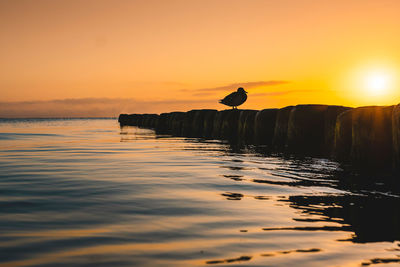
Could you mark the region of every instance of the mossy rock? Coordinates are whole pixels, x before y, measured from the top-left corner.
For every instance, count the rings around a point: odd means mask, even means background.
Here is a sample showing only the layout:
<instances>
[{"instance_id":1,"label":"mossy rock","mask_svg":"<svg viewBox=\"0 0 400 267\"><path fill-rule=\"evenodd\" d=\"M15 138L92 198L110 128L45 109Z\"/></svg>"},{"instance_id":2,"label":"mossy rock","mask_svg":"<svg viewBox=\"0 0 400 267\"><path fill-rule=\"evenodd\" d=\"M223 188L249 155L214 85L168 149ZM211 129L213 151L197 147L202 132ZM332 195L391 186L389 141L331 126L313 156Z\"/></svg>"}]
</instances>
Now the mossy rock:
<instances>
[{"instance_id":1,"label":"mossy rock","mask_svg":"<svg viewBox=\"0 0 400 267\"><path fill-rule=\"evenodd\" d=\"M255 137L254 128L256 114L259 112L256 110L240 110L240 112L238 124L238 142L241 143L246 144L250 144L254 143L254 135Z\"/></svg>"},{"instance_id":2,"label":"mossy rock","mask_svg":"<svg viewBox=\"0 0 400 267\"><path fill-rule=\"evenodd\" d=\"M232 112L238 115L237 118L238 120L239 114L240 112L236 110L230 109L232 110L226 110L218 111L214 118L213 126L212 137L216 139L224 139L226 134L226 130L229 129L229 123L227 123L227 120L232 116ZM234 130L237 131L237 128ZM237 122L236 125L237 127Z\"/></svg>"},{"instance_id":3,"label":"mossy rock","mask_svg":"<svg viewBox=\"0 0 400 267\"><path fill-rule=\"evenodd\" d=\"M142 125L143 118L143 114L137 114L136 122L136 126L141 127Z\"/></svg>"},{"instance_id":4,"label":"mossy rock","mask_svg":"<svg viewBox=\"0 0 400 267\"><path fill-rule=\"evenodd\" d=\"M183 131L184 121L186 117L186 112L171 112L170 115L168 125L169 125L170 133L171 134L175 136L184 136L183 133Z\"/></svg>"},{"instance_id":5,"label":"mossy rock","mask_svg":"<svg viewBox=\"0 0 400 267\"><path fill-rule=\"evenodd\" d=\"M393 165L395 170L399 172L400 172L400 104L394 107L392 117L392 125L393 145Z\"/></svg>"},{"instance_id":6,"label":"mossy rock","mask_svg":"<svg viewBox=\"0 0 400 267\"><path fill-rule=\"evenodd\" d=\"M171 113L163 113L159 115L156 125L156 133L161 134L167 134L171 133L169 122L171 115Z\"/></svg>"},{"instance_id":7,"label":"mossy rock","mask_svg":"<svg viewBox=\"0 0 400 267\"><path fill-rule=\"evenodd\" d=\"M217 112L217 110L205 109L201 109L203 110L195 110L194 115L194 116L191 122L191 126L190 137L204 137L209 136L211 135L210 131L212 131L212 127L211 129L205 127L213 126L212 125L213 119L215 115ZM207 121L207 126L206 123L206 119Z\"/></svg>"},{"instance_id":8,"label":"mossy rock","mask_svg":"<svg viewBox=\"0 0 400 267\"><path fill-rule=\"evenodd\" d=\"M154 129L157 127L157 123L159 115L157 114L150 114L149 116L148 123L148 127Z\"/></svg>"},{"instance_id":9,"label":"mossy rock","mask_svg":"<svg viewBox=\"0 0 400 267\"><path fill-rule=\"evenodd\" d=\"M221 136L221 127L222 123L223 111L218 111L215 115L213 121L212 132L211 137L215 139L219 139Z\"/></svg>"},{"instance_id":10,"label":"mossy rock","mask_svg":"<svg viewBox=\"0 0 400 267\"><path fill-rule=\"evenodd\" d=\"M140 114L120 114L118 120L121 126L137 126L138 124L138 120L140 116Z\"/></svg>"},{"instance_id":11,"label":"mossy rock","mask_svg":"<svg viewBox=\"0 0 400 267\"><path fill-rule=\"evenodd\" d=\"M278 150L282 150L286 147L286 143L288 134L288 127L289 119L291 111L294 107L293 106L290 106L279 109L277 113L276 122L274 131L273 146L274 148Z\"/></svg>"},{"instance_id":12,"label":"mossy rock","mask_svg":"<svg viewBox=\"0 0 400 267\"><path fill-rule=\"evenodd\" d=\"M392 115L394 106L389 106L385 107L379 106L372 106L370 107L363 107L350 110L353 114L352 119L352 139L351 160L352 164L362 169L382 170L392 167L393 153Z\"/></svg>"},{"instance_id":13,"label":"mossy rock","mask_svg":"<svg viewBox=\"0 0 400 267\"><path fill-rule=\"evenodd\" d=\"M205 110L202 112L201 113L203 117L203 132L202 130L203 137L207 138L211 138L213 133L214 122L215 118L218 113L218 111L216 110ZM195 118L196 120L200 120L199 118Z\"/></svg>"},{"instance_id":14,"label":"mossy rock","mask_svg":"<svg viewBox=\"0 0 400 267\"><path fill-rule=\"evenodd\" d=\"M288 130L287 147L290 152L311 155L319 155L324 150L325 116L328 106L326 105L299 105L294 107L291 111L288 124Z\"/></svg>"},{"instance_id":15,"label":"mossy rock","mask_svg":"<svg viewBox=\"0 0 400 267\"><path fill-rule=\"evenodd\" d=\"M219 111L216 115L214 121L213 134L213 138L220 139L224 139L233 141L237 139L238 133L238 127L240 112L240 110L234 109L230 109L232 110L227 110Z\"/></svg>"},{"instance_id":16,"label":"mossy rock","mask_svg":"<svg viewBox=\"0 0 400 267\"><path fill-rule=\"evenodd\" d=\"M153 128L153 120L159 116L156 114L142 114L138 117L140 118L138 121L138 126L146 128Z\"/></svg>"},{"instance_id":17,"label":"mossy rock","mask_svg":"<svg viewBox=\"0 0 400 267\"><path fill-rule=\"evenodd\" d=\"M349 107L339 106L328 106L328 109L326 110L325 119L325 123L324 150L323 152L325 156L330 157L333 155L334 148L335 142L335 134L336 124L338 116L344 112L353 109Z\"/></svg>"},{"instance_id":18,"label":"mossy rock","mask_svg":"<svg viewBox=\"0 0 400 267\"><path fill-rule=\"evenodd\" d=\"M277 116L279 109L263 109L265 110L258 111L255 117L254 126L254 133L255 143L260 144L267 145L271 146L274 136L275 127Z\"/></svg>"},{"instance_id":19,"label":"mossy rock","mask_svg":"<svg viewBox=\"0 0 400 267\"><path fill-rule=\"evenodd\" d=\"M142 123L142 127L149 128L155 128L155 124L157 120L158 116L157 114L144 114L143 116Z\"/></svg>"},{"instance_id":20,"label":"mossy rock","mask_svg":"<svg viewBox=\"0 0 400 267\"><path fill-rule=\"evenodd\" d=\"M350 161L350 156L352 144L352 122L353 114L352 110L348 110L338 115L336 122L335 129L335 133L333 153L333 157L338 160L342 162L346 162Z\"/></svg>"},{"instance_id":21,"label":"mossy rock","mask_svg":"<svg viewBox=\"0 0 400 267\"><path fill-rule=\"evenodd\" d=\"M182 124L182 136L188 137L192 137L193 123L194 118L196 114L197 110L191 110L187 112L186 111Z\"/></svg>"},{"instance_id":22,"label":"mossy rock","mask_svg":"<svg viewBox=\"0 0 400 267\"><path fill-rule=\"evenodd\" d=\"M126 125L130 124L128 123L129 119L129 115L127 114L120 114L118 118L118 122L119 122L121 126Z\"/></svg>"}]
</instances>

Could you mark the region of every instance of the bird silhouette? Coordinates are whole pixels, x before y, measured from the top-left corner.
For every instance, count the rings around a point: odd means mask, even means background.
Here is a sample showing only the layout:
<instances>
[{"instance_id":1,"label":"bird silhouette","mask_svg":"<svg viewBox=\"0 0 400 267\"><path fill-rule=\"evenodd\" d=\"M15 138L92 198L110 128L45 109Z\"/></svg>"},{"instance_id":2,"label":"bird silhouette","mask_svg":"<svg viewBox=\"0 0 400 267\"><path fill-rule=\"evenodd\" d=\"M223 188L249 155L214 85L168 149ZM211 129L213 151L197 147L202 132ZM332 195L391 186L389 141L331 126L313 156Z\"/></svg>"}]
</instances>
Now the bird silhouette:
<instances>
[{"instance_id":1,"label":"bird silhouette","mask_svg":"<svg viewBox=\"0 0 400 267\"><path fill-rule=\"evenodd\" d=\"M247 99L247 92L241 87L237 89L237 91L232 93L228 95L224 98L219 101L219 103L229 106L233 107L234 110L238 106L244 103Z\"/></svg>"}]
</instances>

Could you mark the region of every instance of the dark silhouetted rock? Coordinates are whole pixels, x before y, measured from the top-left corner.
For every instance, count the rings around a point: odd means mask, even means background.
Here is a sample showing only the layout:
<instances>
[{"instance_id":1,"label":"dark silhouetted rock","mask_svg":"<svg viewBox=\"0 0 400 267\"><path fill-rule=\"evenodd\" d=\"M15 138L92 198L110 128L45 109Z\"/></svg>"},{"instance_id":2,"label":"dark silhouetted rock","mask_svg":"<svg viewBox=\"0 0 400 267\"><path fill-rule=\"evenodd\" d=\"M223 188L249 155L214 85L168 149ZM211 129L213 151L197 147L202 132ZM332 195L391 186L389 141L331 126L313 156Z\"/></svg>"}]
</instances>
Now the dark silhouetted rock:
<instances>
[{"instance_id":1,"label":"dark silhouetted rock","mask_svg":"<svg viewBox=\"0 0 400 267\"><path fill-rule=\"evenodd\" d=\"M328 157L332 156L333 151L334 149L335 139L335 135L336 123L338 116L344 112L349 110L351 109L350 107L338 106L328 106L325 116L325 122L324 147L323 154Z\"/></svg>"},{"instance_id":2,"label":"dark silhouetted rock","mask_svg":"<svg viewBox=\"0 0 400 267\"><path fill-rule=\"evenodd\" d=\"M157 114L150 114L148 120L148 124L150 128L155 129L157 126L158 119L159 115Z\"/></svg>"},{"instance_id":3,"label":"dark silhouetted rock","mask_svg":"<svg viewBox=\"0 0 400 267\"><path fill-rule=\"evenodd\" d=\"M186 112L184 122L183 120L182 135L188 137L201 137L210 136L212 129L214 117L218 110L204 109L205 110L193 110ZM204 133L205 127L205 121L207 117L206 133Z\"/></svg>"},{"instance_id":4,"label":"dark silhouetted rock","mask_svg":"<svg viewBox=\"0 0 400 267\"><path fill-rule=\"evenodd\" d=\"M199 115L195 117L195 121L196 125L201 125L201 121L203 121L203 129L202 131L203 137L207 138L211 138L212 136L213 128L214 124L214 120L218 112L217 110L203 110L197 114ZM194 130L200 132L200 128Z\"/></svg>"},{"instance_id":5,"label":"dark silhouetted rock","mask_svg":"<svg viewBox=\"0 0 400 267\"><path fill-rule=\"evenodd\" d=\"M211 137L217 139L221 138L221 130L222 122L224 114L224 112L222 111L218 111L214 117L212 131Z\"/></svg>"},{"instance_id":6,"label":"dark silhouetted rock","mask_svg":"<svg viewBox=\"0 0 400 267\"><path fill-rule=\"evenodd\" d=\"M366 169L380 170L381 169L392 168L393 139L392 134L392 116L393 106L384 107L380 106L373 106L369 107L363 107L354 109L349 112L353 112L352 121L352 140L351 161L353 165L365 170Z\"/></svg>"},{"instance_id":7,"label":"dark silhouetted rock","mask_svg":"<svg viewBox=\"0 0 400 267\"><path fill-rule=\"evenodd\" d=\"M255 117L254 127L255 135L255 143L260 144L269 145L269 147L272 143L274 137L275 125L277 116L279 109L265 109L258 112L257 113Z\"/></svg>"},{"instance_id":8,"label":"dark silhouetted rock","mask_svg":"<svg viewBox=\"0 0 400 267\"><path fill-rule=\"evenodd\" d=\"M139 114L120 114L119 119L118 117L118 122L119 122L121 126L137 126L137 122L138 120Z\"/></svg>"},{"instance_id":9,"label":"dark silhouetted rock","mask_svg":"<svg viewBox=\"0 0 400 267\"><path fill-rule=\"evenodd\" d=\"M185 113L185 117L183 121L182 130L182 136L189 137L193 137L192 133L193 129L193 124L194 118L196 114L197 110L191 110Z\"/></svg>"},{"instance_id":10,"label":"dark silhouetted rock","mask_svg":"<svg viewBox=\"0 0 400 267\"><path fill-rule=\"evenodd\" d=\"M156 114L120 114L119 118L118 120L121 126L135 126L149 128L154 128L156 124L157 118L158 120L158 115Z\"/></svg>"},{"instance_id":11,"label":"dark silhouetted rock","mask_svg":"<svg viewBox=\"0 0 400 267\"><path fill-rule=\"evenodd\" d=\"M335 131L335 136L333 153L333 157L338 160L343 162L347 162L350 160L350 156L352 143L352 122L353 112L350 110L342 113L337 117Z\"/></svg>"},{"instance_id":12,"label":"dark silhouetted rock","mask_svg":"<svg viewBox=\"0 0 400 267\"><path fill-rule=\"evenodd\" d=\"M328 107L327 105L298 105L293 108L289 117L288 130L287 147L290 152L313 155L314 154L320 154L324 149L324 147L325 114Z\"/></svg>"},{"instance_id":13,"label":"dark silhouetted rock","mask_svg":"<svg viewBox=\"0 0 400 267\"><path fill-rule=\"evenodd\" d=\"M118 119L118 123L119 122L121 126L126 125L128 124L128 120L129 116L128 114L120 114Z\"/></svg>"},{"instance_id":14,"label":"dark silhouetted rock","mask_svg":"<svg viewBox=\"0 0 400 267\"><path fill-rule=\"evenodd\" d=\"M240 110L234 109L230 110L226 110L220 111L216 114L214 121L213 128L213 138L220 139L234 140L237 139L238 131L238 127L240 112Z\"/></svg>"},{"instance_id":15,"label":"dark silhouetted rock","mask_svg":"<svg viewBox=\"0 0 400 267\"><path fill-rule=\"evenodd\" d=\"M137 114L136 125L136 126L141 127L142 127L143 123L143 116L145 115L141 114Z\"/></svg>"},{"instance_id":16,"label":"dark silhouetted rock","mask_svg":"<svg viewBox=\"0 0 400 267\"><path fill-rule=\"evenodd\" d=\"M172 112L171 111L168 126L169 124L170 134L171 134L175 136L184 136L183 133L184 119L185 121L186 116L186 112Z\"/></svg>"},{"instance_id":17,"label":"dark silhouetted rock","mask_svg":"<svg viewBox=\"0 0 400 267\"><path fill-rule=\"evenodd\" d=\"M396 171L400 171L400 104L396 106L395 106L393 110L392 119L392 124L393 144L393 160L394 168Z\"/></svg>"},{"instance_id":18,"label":"dark silhouetted rock","mask_svg":"<svg viewBox=\"0 0 400 267\"><path fill-rule=\"evenodd\" d=\"M239 142L249 144L254 143L254 129L255 117L258 112L257 110L240 110L239 120L238 125L238 134L239 138L238 140Z\"/></svg>"},{"instance_id":19,"label":"dark silhouetted rock","mask_svg":"<svg viewBox=\"0 0 400 267\"><path fill-rule=\"evenodd\" d=\"M355 167L362 170L381 170L393 168L400 170L400 105L387 107L364 107L353 109L341 106L315 105L299 105L286 107L281 109L249 110L192 110L188 112L175 112L158 114L120 114L118 120L121 125L129 125L150 128L154 128L158 134L170 134L175 136L196 137L202 137L228 140L240 145L256 143L266 145L279 152L291 152L310 156L317 155L330 157L332 156L340 162L350 163Z\"/></svg>"},{"instance_id":20,"label":"dark silhouetted rock","mask_svg":"<svg viewBox=\"0 0 400 267\"><path fill-rule=\"evenodd\" d=\"M221 137L227 140L234 141L236 141L238 137L238 129L240 113L242 111L235 109L231 109L233 110L228 110L222 111L224 114L221 126Z\"/></svg>"},{"instance_id":21,"label":"dark silhouetted rock","mask_svg":"<svg viewBox=\"0 0 400 267\"><path fill-rule=\"evenodd\" d=\"M155 121L157 121L158 115L156 114L143 114L138 117L137 126L141 127L150 128L154 128L155 126Z\"/></svg>"},{"instance_id":22,"label":"dark silhouetted rock","mask_svg":"<svg viewBox=\"0 0 400 267\"><path fill-rule=\"evenodd\" d=\"M167 134L171 133L169 126L169 122L171 115L171 113L163 113L159 115L156 125L156 132L159 134Z\"/></svg>"},{"instance_id":23,"label":"dark silhouetted rock","mask_svg":"<svg viewBox=\"0 0 400 267\"><path fill-rule=\"evenodd\" d=\"M214 117L217 112L217 110L205 109L203 110L194 110L194 115L192 119L190 124L191 126L190 133L189 137L209 137L211 134L213 122ZM211 130L210 128L211 125Z\"/></svg>"},{"instance_id":24,"label":"dark silhouetted rock","mask_svg":"<svg viewBox=\"0 0 400 267\"><path fill-rule=\"evenodd\" d=\"M236 134L237 134L238 119L239 119L240 111L238 110L221 110L223 111L218 111L214 118L212 137L216 139L222 139L226 138L227 132L230 129L234 129ZM235 120L235 116L236 118L237 116L236 121Z\"/></svg>"},{"instance_id":25,"label":"dark silhouetted rock","mask_svg":"<svg viewBox=\"0 0 400 267\"><path fill-rule=\"evenodd\" d=\"M274 134L273 143L273 147L279 150L279 149L283 149L286 147L286 143L288 134L288 125L289 121L290 113L293 108L293 106L289 106L278 110L275 127Z\"/></svg>"}]
</instances>

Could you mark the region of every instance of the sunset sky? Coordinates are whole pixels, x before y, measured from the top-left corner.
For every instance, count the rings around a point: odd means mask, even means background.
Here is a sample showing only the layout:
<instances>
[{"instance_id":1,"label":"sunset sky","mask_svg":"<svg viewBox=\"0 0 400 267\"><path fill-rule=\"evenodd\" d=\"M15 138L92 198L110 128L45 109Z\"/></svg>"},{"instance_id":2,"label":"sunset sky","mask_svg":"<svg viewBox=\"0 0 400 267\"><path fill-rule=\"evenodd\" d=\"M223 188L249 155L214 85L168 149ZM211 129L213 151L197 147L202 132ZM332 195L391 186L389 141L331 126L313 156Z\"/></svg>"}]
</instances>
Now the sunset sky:
<instances>
[{"instance_id":1,"label":"sunset sky","mask_svg":"<svg viewBox=\"0 0 400 267\"><path fill-rule=\"evenodd\" d=\"M249 92L248 100L241 108L260 109L307 103L332 104L353 106L372 105L388 105L400 103L400 0L339 0L333 1L315 0L237 1L233 0L171 1L167 0L109 1L0 0L0 117L25 117L116 116L121 113L165 112L198 108L225 109L217 100L241 86Z\"/></svg>"}]
</instances>

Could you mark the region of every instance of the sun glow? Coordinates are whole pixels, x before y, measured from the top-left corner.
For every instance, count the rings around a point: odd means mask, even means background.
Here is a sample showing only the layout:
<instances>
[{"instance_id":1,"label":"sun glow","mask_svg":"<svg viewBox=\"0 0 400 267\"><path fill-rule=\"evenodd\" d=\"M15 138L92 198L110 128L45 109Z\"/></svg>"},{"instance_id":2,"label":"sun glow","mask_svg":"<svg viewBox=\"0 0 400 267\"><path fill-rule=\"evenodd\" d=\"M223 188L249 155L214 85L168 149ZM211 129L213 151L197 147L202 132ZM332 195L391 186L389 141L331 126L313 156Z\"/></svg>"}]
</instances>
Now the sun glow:
<instances>
[{"instance_id":1,"label":"sun glow","mask_svg":"<svg viewBox=\"0 0 400 267\"><path fill-rule=\"evenodd\" d=\"M392 83L392 78L388 73L380 72L371 72L366 76L365 81L365 87L368 92L371 96L379 96L384 95L388 93Z\"/></svg>"},{"instance_id":2,"label":"sun glow","mask_svg":"<svg viewBox=\"0 0 400 267\"><path fill-rule=\"evenodd\" d=\"M339 96L346 105L352 106L381 105L391 105L399 103L400 99L400 65L392 62L378 62L366 61L364 62L360 62L358 65L348 69L339 83L334 88L342 88Z\"/></svg>"}]
</instances>

